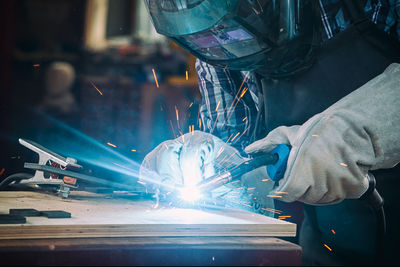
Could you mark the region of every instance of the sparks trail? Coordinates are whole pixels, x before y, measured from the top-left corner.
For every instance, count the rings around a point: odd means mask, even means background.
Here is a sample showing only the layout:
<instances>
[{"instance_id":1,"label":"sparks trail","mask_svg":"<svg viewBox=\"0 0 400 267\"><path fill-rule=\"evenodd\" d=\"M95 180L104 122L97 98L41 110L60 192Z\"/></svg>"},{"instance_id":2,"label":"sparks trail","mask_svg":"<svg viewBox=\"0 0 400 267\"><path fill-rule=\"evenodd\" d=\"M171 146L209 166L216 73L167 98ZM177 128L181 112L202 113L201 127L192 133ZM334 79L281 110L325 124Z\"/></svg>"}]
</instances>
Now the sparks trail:
<instances>
[{"instance_id":1,"label":"sparks trail","mask_svg":"<svg viewBox=\"0 0 400 267\"><path fill-rule=\"evenodd\" d=\"M176 117L178 129L180 129L179 118L179 112L177 107L175 106L177 105L174 106L175 108Z\"/></svg>"},{"instance_id":2,"label":"sparks trail","mask_svg":"<svg viewBox=\"0 0 400 267\"><path fill-rule=\"evenodd\" d=\"M34 64L33 67L39 67L41 65L39 64Z\"/></svg>"},{"instance_id":3,"label":"sparks trail","mask_svg":"<svg viewBox=\"0 0 400 267\"><path fill-rule=\"evenodd\" d=\"M232 139L231 142L231 144L240 133L239 131Z\"/></svg>"},{"instance_id":4,"label":"sparks trail","mask_svg":"<svg viewBox=\"0 0 400 267\"><path fill-rule=\"evenodd\" d=\"M237 98L239 100L238 98L239 94L240 93L245 82L248 76L248 73L246 73L246 74L242 82L242 83L239 88L231 104L231 105L228 110L228 115L230 111L232 114L232 111L231 110ZM227 121L229 116L228 116L225 121Z\"/></svg>"},{"instance_id":5,"label":"sparks trail","mask_svg":"<svg viewBox=\"0 0 400 267\"><path fill-rule=\"evenodd\" d=\"M276 198L282 198L282 196L278 195L267 195L267 197Z\"/></svg>"},{"instance_id":6,"label":"sparks trail","mask_svg":"<svg viewBox=\"0 0 400 267\"><path fill-rule=\"evenodd\" d=\"M244 122L247 118L247 115L242 121Z\"/></svg>"},{"instance_id":7,"label":"sparks trail","mask_svg":"<svg viewBox=\"0 0 400 267\"><path fill-rule=\"evenodd\" d=\"M330 251L332 251L332 249L326 244L322 244Z\"/></svg>"},{"instance_id":8,"label":"sparks trail","mask_svg":"<svg viewBox=\"0 0 400 267\"><path fill-rule=\"evenodd\" d=\"M186 80L188 80L189 76L188 75L188 71L186 69Z\"/></svg>"},{"instance_id":9,"label":"sparks trail","mask_svg":"<svg viewBox=\"0 0 400 267\"><path fill-rule=\"evenodd\" d=\"M223 113L228 115L229 116L225 116L225 124L227 123L228 117L230 117L229 115L230 111L239 95L240 92L247 78L248 74L247 72L246 74L239 89L234 98L228 110L228 113L227 110L228 106L225 107Z\"/></svg>"},{"instance_id":10,"label":"sparks trail","mask_svg":"<svg viewBox=\"0 0 400 267\"><path fill-rule=\"evenodd\" d=\"M115 148L117 147L117 146L109 142L107 142L107 145L111 146Z\"/></svg>"},{"instance_id":11,"label":"sparks trail","mask_svg":"<svg viewBox=\"0 0 400 267\"><path fill-rule=\"evenodd\" d=\"M144 182L139 180L137 182L140 184L144 185L148 185Z\"/></svg>"},{"instance_id":12,"label":"sparks trail","mask_svg":"<svg viewBox=\"0 0 400 267\"><path fill-rule=\"evenodd\" d=\"M154 68L152 70L154 78L156 83L156 87L159 88L159 86L156 74Z\"/></svg>"},{"instance_id":13,"label":"sparks trail","mask_svg":"<svg viewBox=\"0 0 400 267\"><path fill-rule=\"evenodd\" d=\"M228 115L227 120L229 120L232 115L233 115L234 111L236 108L236 107L240 100L244 95L247 91L248 89L249 88L245 87L242 92L240 96L238 96L240 97L236 99L236 102L233 108L233 109L230 110L230 112L228 112Z\"/></svg>"},{"instance_id":14,"label":"sparks trail","mask_svg":"<svg viewBox=\"0 0 400 267\"><path fill-rule=\"evenodd\" d=\"M200 113L201 105L199 104L198 112L197 121L199 121L199 127L201 130L201 122Z\"/></svg>"},{"instance_id":15,"label":"sparks trail","mask_svg":"<svg viewBox=\"0 0 400 267\"><path fill-rule=\"evenodd\" d=\"M214 125L211 130L210 133L211 134L212 134L216 126L219 116L220 113L217 113L217 115Z\"/></svg>"},{"instance_id":16,"label":"sparks trail","mask_svg":"<svg viewBox=\"0 0 400 267\"><path fill-rule=\"evenodd\" d=\"M234 153L232 153L226 160L222 160L220 163L221 167L222 165L222 164L226 162L230 159L236 154ZM239 166L238 164L237 168Z\"/></svg>"},{"instance_id":17,"label":"sparks trail","mask_svg":"<svg viewBox=\"0 0 400 267\"><path fill-rule=\"evenodd\" d=\"M283 213L283 211L278 210L270 208L260 208L263 210L271 212L279 215Z\"/></svg>"},{"instance_id":18,"label":"sparks trail","mask_svg":"<svg viewBox=\"0 0 400 267\"><path fill-rule=\"evenodd\" d=\"M221 147L217 154L216 159L221 155L224 150L224 147Z\"/></svg>"},{"instance_id":19,"label":"sparks trail","mask_svg":"<svg viewBox=\"0 0 400 267\"><path fill-rule=\"evenodd\" d=\"M98 91L100 95L104 95L103 94L95 85L92 81L90 81L91 85Z\"/></svg>"},{"instance_id":20,"label":"sparks trail","mask_svg":"<svg viewBox=\"0 0 400 267\"><path fill-rule=\"evenodd\" d=\"M237 140L241 140L239 139L248 131L251 126L251 124L249 124L249 125L245 130L239 137Z\"/></svg>"},{"instance_id":21,"label":"sparks trail","mask_svg":"<svg viewBox=\"0 0 400 267\"><path fill-rule=\"evenodd\" d=\"M225 143L227 144L232 136L233 136L233 132L229 137Z\"/></svg>"},{"instance_id":22,"label":"sparks trail","mask_svg":"<svg viewBox=\"0 0 400 267\"><path fill-rule=\"evenodd\" d=\"M220 104L221 102L222 101L218 101L215 111L217 112Z\"/></svg>"},{"instance_id":23,"label":"sparks trail","mask_svg":"<svg viewBox=\"0 0 400 267\"><path fill-rule=\"evenodd\" d=\"M173 133L174 139L176 136L173 125L171 119L170 121L170 125Z\"/></svg>"},{"instance_id":24,"label":"sparks trail","mask_svg":"<svg viewBox=\"0 0 400 267\"><path fill-rule=\"evenodd\" d=\"M134 152L138 151L135 149L130 150L133 152Z\"/></svg>"}]
</instances>

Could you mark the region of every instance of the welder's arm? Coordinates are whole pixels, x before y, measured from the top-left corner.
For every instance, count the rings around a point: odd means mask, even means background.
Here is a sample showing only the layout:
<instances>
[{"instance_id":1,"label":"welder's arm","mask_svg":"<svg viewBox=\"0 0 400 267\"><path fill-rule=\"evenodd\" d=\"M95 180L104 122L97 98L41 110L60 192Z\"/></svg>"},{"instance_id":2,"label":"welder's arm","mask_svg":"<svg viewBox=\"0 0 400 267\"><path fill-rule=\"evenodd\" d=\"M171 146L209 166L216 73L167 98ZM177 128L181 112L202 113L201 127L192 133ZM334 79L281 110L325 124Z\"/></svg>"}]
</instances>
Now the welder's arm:
<instances>
[{"instance_id":1,"label":"welder's arm","mask_svg":"<svg viewBox=\"0 0 400 267\"><path fill-rule=\"evenodd\" d=\"M383 73L339 101L323 112L314 116L301 126L279 127L269 133L267 137L250 145L244 150L248 153L269 152L278 144L287 144L292 146L285 175L275 190L288 193L283 195L281 199L289 202L298 200L309 204L327 204L336 203L348 198L358 198L368 189L368 182L366 175L369 170L394 167L400 160L400 64L392 64Z\"/></svg>"}]
</instances>

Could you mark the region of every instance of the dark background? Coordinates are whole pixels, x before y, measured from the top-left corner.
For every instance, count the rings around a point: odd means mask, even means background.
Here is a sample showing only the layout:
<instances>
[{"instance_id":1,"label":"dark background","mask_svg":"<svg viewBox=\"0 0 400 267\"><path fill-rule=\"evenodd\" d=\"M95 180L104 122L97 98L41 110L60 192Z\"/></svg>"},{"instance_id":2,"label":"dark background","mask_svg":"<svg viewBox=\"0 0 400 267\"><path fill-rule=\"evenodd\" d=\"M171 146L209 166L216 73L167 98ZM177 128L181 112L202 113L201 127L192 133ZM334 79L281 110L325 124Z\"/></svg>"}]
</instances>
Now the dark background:
<instances>
[{"instance_id":1,"label":"dark background","mask_svg":"<svg viewBox=\"0 0 400 267\"><path fill-rule=\"evenodd\" d=\"M110 179L118 179L118 174L108 172L105 166L114 161L124 163L124 159L140 163L144 156L163 140L170 139L188 131L190 125L197 124L199 97L194 68L194 59L175 45L169 42L159 43L155 42L150 46L135 35L138 0L113 0L108 2L105 37L130 36L128 43L108 46L104 49L92 51L85 46L85 24L89 18L88 1L80 0L25 0L9 1L0 1L0 69L1 106L0 111L0 180L11 174L22 171L24 162L35 162L38 156L18 143L18 138L30 139L64 156L72 156L100 176L106 176ZM70 90L75 102L74 108L66 111L56 104L49 106L44 105L49 70L57 61L72 67L75 74ZM175 115L175 107L179 110L180 120L179 129ZM156 88L152 68L156 73L160 87ZM189 80L185 78L185 70L189 71ZM111 142L116 148L106 144ZM52 75L53 82L58 78ZM102 92L101 96L96 88Z\"/></svg>"}]
</instances>

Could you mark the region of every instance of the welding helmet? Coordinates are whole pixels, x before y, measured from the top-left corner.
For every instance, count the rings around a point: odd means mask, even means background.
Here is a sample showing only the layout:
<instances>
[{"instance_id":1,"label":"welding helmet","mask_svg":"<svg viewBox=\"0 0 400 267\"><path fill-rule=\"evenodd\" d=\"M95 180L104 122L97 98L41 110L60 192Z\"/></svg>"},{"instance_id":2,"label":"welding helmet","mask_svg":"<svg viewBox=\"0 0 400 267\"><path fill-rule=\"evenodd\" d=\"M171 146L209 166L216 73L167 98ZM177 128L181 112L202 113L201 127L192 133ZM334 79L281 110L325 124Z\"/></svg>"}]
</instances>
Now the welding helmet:
<instances>
[{"instance_id":1,"label":"welding helmet","mask_svg":"<svg viewBox=\"0 0 400 267\"><path fill-rule=\"evenodd\" d=\"M283 76L295 73L306 65L312 57L313 45L317 30L316 7L315 1L311 0L145 0L148 9L154 25L157 32L168 37L201 60L213 65L224 67L235 70L260 70L272 76Z\"/></svg>"}]
</instances>

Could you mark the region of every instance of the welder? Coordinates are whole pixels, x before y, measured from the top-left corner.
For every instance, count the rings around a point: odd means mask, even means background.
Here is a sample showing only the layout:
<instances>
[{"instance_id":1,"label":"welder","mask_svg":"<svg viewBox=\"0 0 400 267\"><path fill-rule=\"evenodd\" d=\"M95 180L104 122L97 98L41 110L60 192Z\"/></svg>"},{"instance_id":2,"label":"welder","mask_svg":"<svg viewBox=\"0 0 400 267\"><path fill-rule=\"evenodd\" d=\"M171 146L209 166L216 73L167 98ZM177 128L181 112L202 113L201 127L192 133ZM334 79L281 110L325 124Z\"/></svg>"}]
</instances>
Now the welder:
<instances>
[{"instance_id":1,"label":"welder","mask_svg":"<svg viewBox=\"0 0 400 267\"><path fill-rule=\"evenodd\" d=\"M304 203L305 219L301 226L300 237L304 263L316 265L371 264L379 256L374 253L376 245L374 232L376 221L368 206L358 199L368 190L369 176L374 175L379 189L384 198L387 211L388 229L385 251L386 263L392 263L395 258L396 242L400 235L396 227L400 221L396 211L399 207L396 192L400 185L398 163L400 159L400 64L400 1L306 0L281 1L276 0L145 0L156 30L181 46L198 58L196 67L202 99L201 114L204 130L225 141L240 133L239 138L231 144L242 154L252 155L269 152L280 144L287 144L291 149L284 177L274 185L274 192L284 192L279 199L288 202L300 201ZM170 178L187 181L178 159L186 156L179 138L164 143L148 154L143 163L154 171ZM254 175L244 175L242 180L269 179L264 167ZM271 191L268 185L255 188L264 199ZM206 164L217 165L219 161L214 158ZM204 150L204 143L198 148Z\"/></svg>"}]
</instances>

